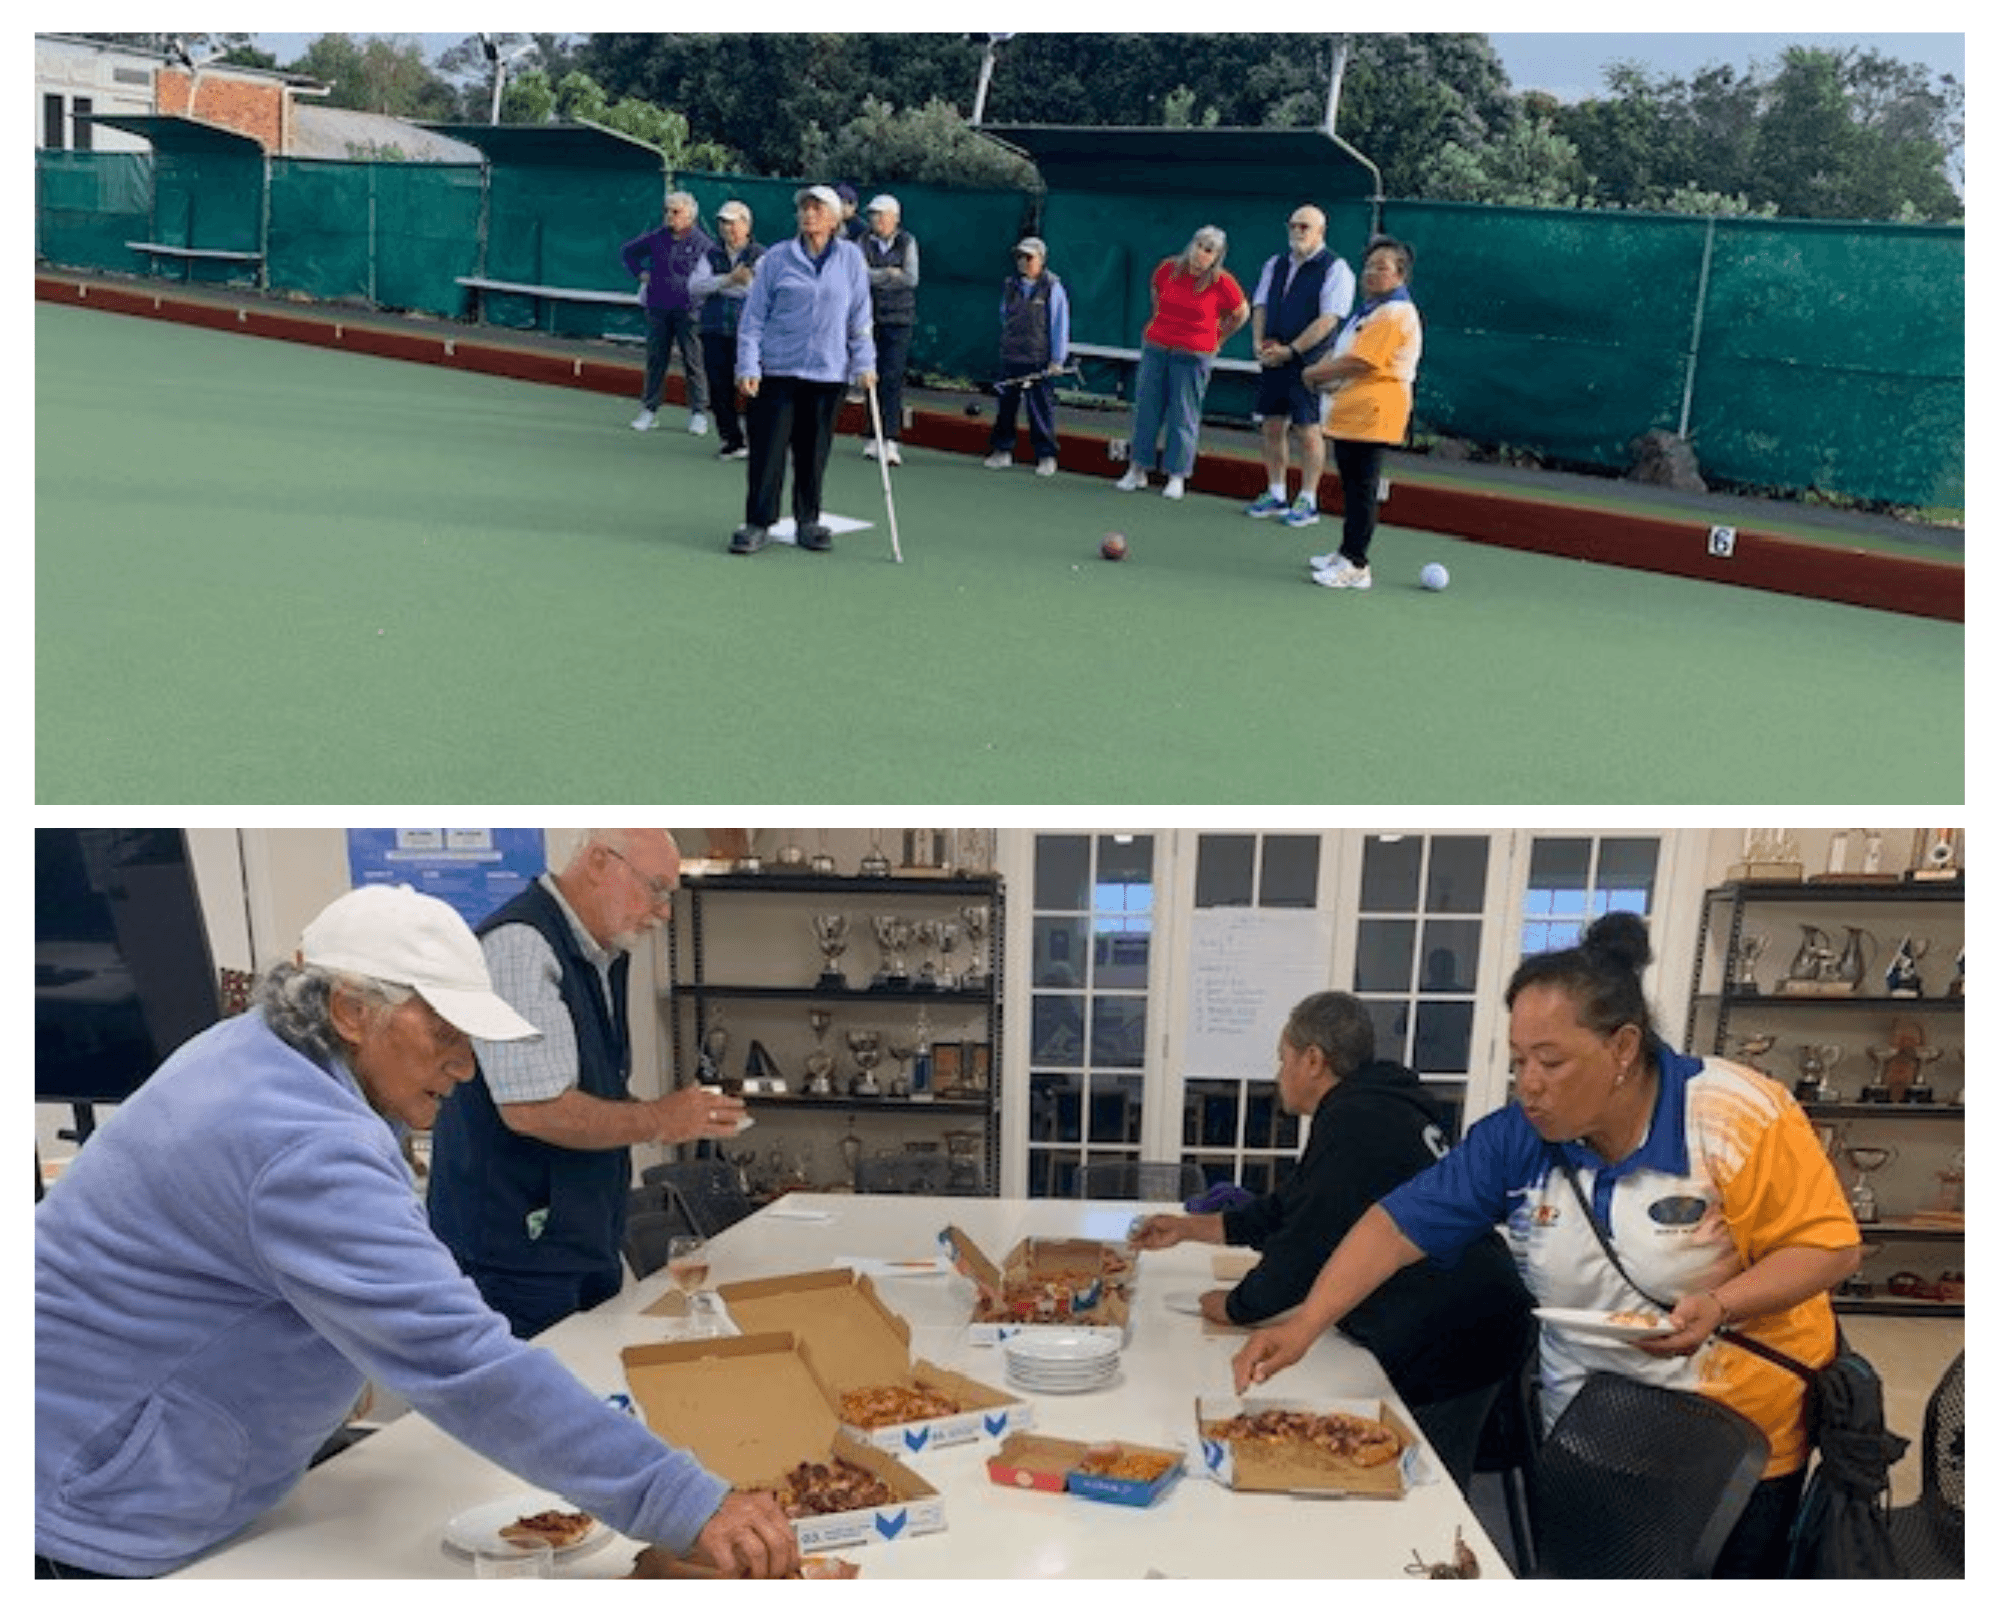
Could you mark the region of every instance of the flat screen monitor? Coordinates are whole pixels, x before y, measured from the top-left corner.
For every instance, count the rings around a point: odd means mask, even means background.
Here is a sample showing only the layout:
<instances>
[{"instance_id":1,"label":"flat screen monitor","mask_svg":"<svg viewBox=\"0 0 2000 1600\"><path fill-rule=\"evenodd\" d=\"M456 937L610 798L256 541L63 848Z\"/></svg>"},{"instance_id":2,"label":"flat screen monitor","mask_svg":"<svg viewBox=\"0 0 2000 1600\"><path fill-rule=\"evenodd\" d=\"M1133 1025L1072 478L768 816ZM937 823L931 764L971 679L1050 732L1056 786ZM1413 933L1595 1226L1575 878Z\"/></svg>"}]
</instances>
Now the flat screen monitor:
<instances>
[{"instance_id":1,"label":"flat screen monitor","mask_svg":"<svg viewBox=\"0 0 2000 1600\"><path fill-rule=\"evenodd\" d=\"M182 829L37 829L36 834L36 1099L74 1104L115 1103L127 1098L183 1042L221 1017L219 985Z\"/></svg>"}]
</instances>

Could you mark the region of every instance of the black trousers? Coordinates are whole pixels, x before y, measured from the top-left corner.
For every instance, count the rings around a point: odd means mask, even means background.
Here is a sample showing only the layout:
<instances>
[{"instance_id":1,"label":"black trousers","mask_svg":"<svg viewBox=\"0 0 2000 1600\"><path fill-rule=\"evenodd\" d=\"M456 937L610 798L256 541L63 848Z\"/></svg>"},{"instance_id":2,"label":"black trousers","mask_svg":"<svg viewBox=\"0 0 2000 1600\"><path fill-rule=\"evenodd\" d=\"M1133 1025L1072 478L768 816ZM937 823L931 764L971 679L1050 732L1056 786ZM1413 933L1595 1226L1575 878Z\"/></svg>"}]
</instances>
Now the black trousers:
<instances>
[{"instance_id":1,"label":"black trousers","mask_svg":"<svg viewBox=\"0 0 2000 1600\"><path fill-rule=\"evenodd\" d=\"M1802 1495L1806 1474L1803 1468L1793 1474L1761 1481L1720 1553L1713 1576L1717 1578L1783 1578L1789 1554L1789 1535Z\"/></svg>"},{"instance_id":2,"label":"black trousers","mask_svg":"<svg viewBox=\"0 0 2000 1600\"><path fill-rule=\"evenodd\" d=\"M885 324L877 322L874 329L878 379L878 397L885 440L899 440L902 420L902 395L914 326L910 324Z\"/></svg>"},{"instance_id":3,"label":"black trousers","mask_svg":"<svg viewBox=\"0 0 2000 1600\"><path fill-rule=\"evenodd\" d=\"M745 443L736 393L736 338L734 334L724 334L704 331L701 337L703 361L718 432L723 447L734 450Z\"/></svg>"},{"instance_id":4,"label":"black trousers","mask_svg":"<svg viewBox=\"0 0 2000 1600\"><path fill-rule=\"evenodd\" d=\"M1368 552L1376 526L1381 468L1387 446L1381 443L1334 438L1331 442L1334 459L1342 487L1343 505L1343 537L1339 552L1358 568L1368 566Z\"/></svg>"},{"instance_id":5,"label":"black trousers","mask_svg":"<svg viewBox=\"0 0 2000 1600\"><path fill-rule=\"evenodd\" d=\"M748 408L748 483L744 523L767 530L778 520L788 453L793 467L792 513L800 530L820 520L823 480L845 384L816 382L792 377L764 375Z\"/></svg>"},{"instance_id":6,"label":"black trousers","mask_svg":"<svg viewBox=\"0 0 2000 1600\"><path fill-rule=\"evenodd\" d=\"M1037 461L1058 455L1058 446L1055 427L1055 400L1052 382L1013 383L1001 391L999 403L989 442L989 453L1013 453L1017 435L1017 418L1024 400L1027 412L1031 447ZM1010 362L1003 364L1002 379L1025 377L1044 370L1041 364L1022 365Z\"/></svg>"}]
</instances>

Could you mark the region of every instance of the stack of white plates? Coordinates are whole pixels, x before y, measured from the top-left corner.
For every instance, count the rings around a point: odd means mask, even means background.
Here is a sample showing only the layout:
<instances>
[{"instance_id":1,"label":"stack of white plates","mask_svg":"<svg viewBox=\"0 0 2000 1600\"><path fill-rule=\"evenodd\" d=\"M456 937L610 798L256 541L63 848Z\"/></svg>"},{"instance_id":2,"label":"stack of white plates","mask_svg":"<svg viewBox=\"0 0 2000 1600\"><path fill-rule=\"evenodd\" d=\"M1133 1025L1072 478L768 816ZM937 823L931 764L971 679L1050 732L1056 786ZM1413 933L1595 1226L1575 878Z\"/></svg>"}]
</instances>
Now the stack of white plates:
<instances>
[{"instance_id":1,"label":"stack of white plates","mask_svg":"<svg viewBox=\"0 0 2000 1600\"><path fill-rule=\"evenodd\" d=\"M1116 1376L1120 1353L1120 1338L1114 1330L1083 1328L1039 1328L1022 1331L1002 1345L1010 1381L1017 1386L1044 1393L1077 1393L1104 1387Z\"/></svg>"}]
</instances>

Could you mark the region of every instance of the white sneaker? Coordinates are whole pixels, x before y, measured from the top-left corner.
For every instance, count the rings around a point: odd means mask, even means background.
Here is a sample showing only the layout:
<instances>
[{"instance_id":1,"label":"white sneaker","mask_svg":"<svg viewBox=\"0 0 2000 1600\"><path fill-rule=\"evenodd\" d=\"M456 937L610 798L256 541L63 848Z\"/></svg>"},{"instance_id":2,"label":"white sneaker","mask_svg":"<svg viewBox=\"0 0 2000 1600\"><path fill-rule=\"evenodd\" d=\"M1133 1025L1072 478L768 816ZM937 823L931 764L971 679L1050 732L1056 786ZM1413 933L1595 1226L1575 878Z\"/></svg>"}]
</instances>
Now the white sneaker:
<instances>
[{"instance_id":1,"label":"white sneaker","mask_svg":"<svg viewBox=\"0 0 2000 1600\"><path fill-rule=\"evenodd\" d=\"M885 441L884 449L886 462L893 467L902 464L897 440Z\"/></svg>"},{"instance_id":2,"label":"white sneaker","mask_svg":"<svg viewBox=\"0 0 2000 1600\"><path fill-rule=\"evenodd\" d=\"M698 437L705 436L709 430L709 422L705 413L695 412L690 415L687 426L688 432L692 435Z\"/></svg>"},{"instance_id":3,"label":"white sneaker","mask_svg":"<svg viewBox=\"0 0 2000 1600\"><path fill-rule=\"evenodd\" d=\"M1311 580L1323 587L1352 590L1369 590L1372 586L1371 570L1365 567L1356 567L1343 558L1337 565L1314 571Z\"/></svg>"},{"instance_id":4,"label":"white sneaker","mask_svg":"<svg viewBox=\"0 0 2000 1600\"><path fill-rule=\"evenodd\" d=\"M638 415L630 425L636 431L650 431L656 426L655 412L650 409L641 409Z\"/></svg>"},{"instance_id":5,"label":"white sneaker","mask_svg":"<svg viewBox=\"0 0 2000 1600\"><path fill-rule=\"evenodd\" d=\"M871 436L864 444L863 455L864 459L872 460L877 459L877 448L874 440Z\"/></svg>"},{"instance_id":6,"label":"white sneaker","mask_svg":"<svg viewBox=\"0 0 2000 1600\"><path fill-rule=\"evenodd\" d=\"M1012 464L1012 457L1008 452L996 451L986 457L983 464L988 469L1000 470L1009 468Z\"/></svg>"},{"instance_id":7,"label":"white sneaker","mask_svg":"<svg viewBox=\"0 0 2000 1600\"><path fill-rule=\"evenodd\" d=\"M1340 555L1338 551L1334 551L1309 557L1309 565L1313 571L1322 571L1349 564L1344 556Z\"/></svg>"},{"instance_id":8,"label":"white sneaker","mask_svg":"<svg viewBox=\"0 0 2000 1600\"><path fill-rule=\"evenodd\" d=\"M1035 469L1036 475L1040 477L1047 477L1055 475L1058 469L1056 459L1052 457L1043 457L1038 460Z\"/></svg>"},{"instance_id":9,"label":"white sneaker","mask_svg":"<svg viewBox=\"0 0 2000 1600\"><path fill-rule=\"evenodd\" d=\"M1162 492L1165 499L1178 500L1182 498L1185 490L1185 479L1179 475L1169 475Z\"/></svg>"},{"instance_id":10,"label":"white sneaker","mask_svg":"<svg viewBox=\"0 0 2000 1600\"><path fill-rule=\"evenodd\" d=\"M1146 469L1136 466L1130 467L1114 486L1119 490L1129 493L1146 487L1148 475Z\"/></svg>"}]
</instances>

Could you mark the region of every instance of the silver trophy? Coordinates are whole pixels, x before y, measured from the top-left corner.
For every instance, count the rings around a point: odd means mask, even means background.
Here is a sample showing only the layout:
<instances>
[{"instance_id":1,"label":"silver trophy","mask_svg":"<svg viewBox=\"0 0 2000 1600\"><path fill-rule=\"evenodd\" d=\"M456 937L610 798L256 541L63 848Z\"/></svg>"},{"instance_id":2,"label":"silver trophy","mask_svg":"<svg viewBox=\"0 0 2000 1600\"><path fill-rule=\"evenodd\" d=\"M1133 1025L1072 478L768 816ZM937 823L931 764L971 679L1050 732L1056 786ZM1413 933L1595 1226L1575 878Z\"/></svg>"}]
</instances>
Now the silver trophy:
<instances>
[{"instance_id":1,"label":"silver trophy","mask_svg":"<svg viewBox=\"0 0 2000 1600\"><path fill-rule=\"evenodd\" d=\"M960 912L960 919L968 934L968 964L961 981L963 988L984 988L989 984L988 939L991 906L985 903L963 905Z\"/></svg>"},{"instance_id":2,"label":"silver trophy","mask_svg":"<svg viewBox=\"0 0 2000 1600\"><path fill-rule=\"evenodd\" d=\"M848 1086L852 1095L866 1097L879 1097L883 1091L874 1071L881 1058L881 1036L879 1031L870 1029L849 1029L844 1037L858 1070Z\"/></svg>"},{"instance_id":3,"label":"silver trophy","mask_svg":"<svg viewBox=\"0 0 2000 1600\"><path fill-rule=\"evenodd\" d=\"M870 848L859 864L859 875L868 878L886 878L891 875L892 865L883 851L880 830L873 830L871 834Z\"/></svg>"},{"instance_id":4,"label":"silver trophy","mask_svg":"<svg viewBox=\"0 0 2000 1600\"><path fill-rule=\"evenodd\" d=\"M1729 986L1729 993L1741 995L1756 995L1762 992L1756 974L1757 963L1769 947L1770 935L1765 931L1744 932L1736 941L1733 965L1734 976Z\"/></svg>"},{"instance_id":5,"label":"silver trophy","mask_svg":"<svg viewBox=\"0 0 2000 1600\"><path fill-rule=\"evenodd\" d=\"M1763 1066L1761 1058L1773 1048L1777 1041L1777 1035L1768 1033L1733 1037L1731 1058L1767 1076L1769 1071Z\"/></svg>"},{"instance_id":6,"label":"silver trophy","mask_svg":"<svg viewBox=\"0 0 2000 1600\"><path fill-rule=\"evenodd\" d=\"M1802 1104L1829 1104L1838 1102L1840 1097L1830 1078L1832 1070L1842 1058L1844 1050L1839 1043L1797 1046L1800 1063L1800 1072L1794 1088L1794 1098Z\"/></svg>"},{"instance_id":7,"label":"silver trophy","mask_svg":"<svg viewBox=\"0 0 2000 1600\"><path fill-rule=\"evenodd\" d=\"M1841 1154L1858 1175L1847 1196L1857 1223L1877 1223L1880 1219L1879 1199L1868 1179L1894 1161L1897 1153L1893 1148L1856 1146L1844 1143Z\"/></svg>"},{"instance_id":8,"label":"silver trophy","mask_svg":"<svg viewBox=\"0 0 2000 1600\"><path fill-rule=\"evenodd\" d=\"M933 951L938 948L940 923L934 919L921 919L912 923L912 937L919 951ZM912 984L917 988L934 990L940 987L938 963L933 956L925 954Z\"/></svg>"},{"instance_id":9,"label":"silver trophy","mask_svg":"<svg viewBox=\"0 0 2000 1600\"><path fill-rule=\"evenodd\" d=\"M959 987L959 977L952 969L951 958L961 942L962 928L956 920L944 919L935 924L939 957L937 975L937 987L942 990L953 990Z\"/></svg>"},{"instance_id":10,"label":"silver trophy","mask_svg":"<svg viewBox=\"0 0 2000 1600\"><path fill-rule=\"evenodd\" d=\"M1837 959L1831 939L1820 927L1801 923L1802 941L1792 960L1787 978L1780 983L1780 992L1816 993L1831 980Z\"/></svg>"},{"instance_id":11,"label":"silver trophy","mask_svg":"<svg viewBox=\"0 0 2000 1600\"><path fill-rule=\"evenodd\" d=\"M815 913L811 919L820 950L827 962L818 979L818 988L830 990L846 989L847 979L839 964L839 957L846 950L848 922L845 913Z\"/></svg>"},{"instance_id":12,"label":"silver trophy","mask_svg":"<svg viewBox=\"0 0 2000 1600\"><path fill-rule=\"evenodd\" d=\"M883 958L883 963L870 986L878 988L904 989L910 987L910 976L904 956L914 930L912 924L892 915L877 913L870 920L876 942Z\"/></svg>"},{"instance_id":13,"label":"silver trophy","mask_svg":"<svg viewBox=\"0 0 2000 1600\"><path fill-rule=\"evenodd\" d=\"M833 1081L834 1058L825 1048L825 1037L833 1019L833 1012L816 1006L808 1011L809 1024L814 1035L814 1046L804 1063L805 1077L803 1092L809 1095L832 1095L835 1091Z\"/></svg>"},{"instance_id":14,"label":"silver trophy","mask_svg":"<svg viewBox=\"0 0 2000 1600\"><path fill-rule=\"evenodd\" d=\"M730 1041L730 1034L722 1023L720 1008L716 1008L711 1024L703 1034L696 1072L697 1081L704 1084L719 1084L723 1076L723 1067Z\"/></svg>"}]
</instances>

